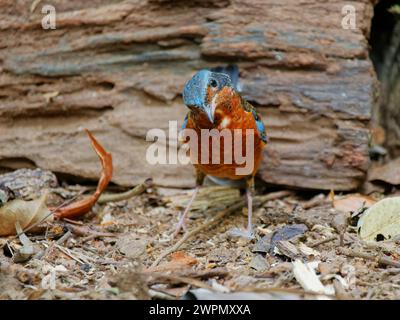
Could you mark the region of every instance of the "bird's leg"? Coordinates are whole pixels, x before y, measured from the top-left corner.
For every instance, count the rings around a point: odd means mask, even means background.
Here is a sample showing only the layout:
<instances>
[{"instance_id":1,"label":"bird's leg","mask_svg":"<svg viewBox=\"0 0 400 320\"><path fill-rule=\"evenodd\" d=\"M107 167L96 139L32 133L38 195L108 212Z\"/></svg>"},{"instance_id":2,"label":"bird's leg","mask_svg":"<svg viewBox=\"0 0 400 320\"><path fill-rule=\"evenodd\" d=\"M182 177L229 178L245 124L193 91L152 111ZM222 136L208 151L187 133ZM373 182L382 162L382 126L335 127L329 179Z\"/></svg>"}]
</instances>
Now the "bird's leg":
<instances>
[{"instance_id":1,"label":"bird's leg","mask_svg":"<svg viewBox=\"0 0 400 320\"><path fill-rule=\"evenodd\" d=\"M229 232L232 234L230 235L242 237L249 239L253 239L254 237L253 229L252 224L252 210L253 212L252 200L254 192L254 177L250 177L246 182L247 187L246 190L246 195L248 210L248 219L247 230L245 231L235 228Z\"/></svg>"},{"instance_id":2,"label":"bird's leg","mask_svg":"<svg viewBox=\"0 0 400 320\"><path fill-rule=\"evenodd\" d=\"M180 218L175 230L174 235L175 236L179 233L181 229L185 229L186 228L185 224L187 215L195 199L200 187L198 186L197 186L194 191L190 200L183 213L184 214L181 214Z\"/></svg>"},{"instance_id":3,"label":"bird's leg","mask_svg":"<svg viewBox=\"0 0 400 320\"><path fill-rule=\"evenodd\" d=\"M254 237L252 223L252 210L253 212L252 200L254 191L254 182L253 185L252 190L251 188L247 188L246 192L248 211L248 219L247 234L249 238L253 238Z\"/></svg>"},{"instance_id":4,"label":"bird's leg","mask_svg":"<svg viewBox=\"0 0 400 320\"><path fill-rule=\"evenodd\" d=\"M185 226L187 216L200 188L200 187L203 183L205 176L205 175L198 171L197 173L196 184L196 188L195 188L191 198L184 211L181 215L178 223L176 227L174 232L174 236L175 236L179 233L181 229L186 229L186 224Z\"/></svg>"}]
</instances>

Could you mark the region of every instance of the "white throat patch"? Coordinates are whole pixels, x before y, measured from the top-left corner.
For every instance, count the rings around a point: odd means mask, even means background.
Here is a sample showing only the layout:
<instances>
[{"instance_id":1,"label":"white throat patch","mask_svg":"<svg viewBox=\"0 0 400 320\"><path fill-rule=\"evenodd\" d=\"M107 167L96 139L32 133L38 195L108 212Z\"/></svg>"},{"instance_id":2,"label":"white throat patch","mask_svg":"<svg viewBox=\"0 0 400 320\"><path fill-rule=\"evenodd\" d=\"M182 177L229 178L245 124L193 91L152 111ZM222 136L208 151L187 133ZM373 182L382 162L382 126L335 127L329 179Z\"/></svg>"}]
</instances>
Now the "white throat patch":
<instances>
[{"instance_id":1,"label":"white throat patch","mask_svg":"<svg viewBox=\"0 0 400 320\"><path fill-rule=\"evenodd\" d=\"M215 111L217 106L216 104L218 96L218 93L216 93L213 98L210 105L212 114L213 116L215 113Z\"/></svg>"}]
</instances>

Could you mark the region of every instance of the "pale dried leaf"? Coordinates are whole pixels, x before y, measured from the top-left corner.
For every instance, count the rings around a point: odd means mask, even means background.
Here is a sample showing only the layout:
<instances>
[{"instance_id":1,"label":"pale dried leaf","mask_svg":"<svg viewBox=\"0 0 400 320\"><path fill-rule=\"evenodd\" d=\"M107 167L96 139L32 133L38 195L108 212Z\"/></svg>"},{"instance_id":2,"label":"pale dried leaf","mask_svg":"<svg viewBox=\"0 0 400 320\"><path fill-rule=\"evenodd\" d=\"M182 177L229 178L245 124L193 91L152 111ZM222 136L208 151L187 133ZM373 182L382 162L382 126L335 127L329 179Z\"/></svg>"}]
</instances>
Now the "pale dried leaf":
<instances>
[{"instance_id":1,"label":"pale dried leaf","mask_svg":"<svg viewBox=\"0 0 400 320\"><path fill-rule=\"evenodd\" d=\"M373 198L366 196L358 194L354 194L350 195L338 198L335 198L333 202L333 207L337 210L345 213L354 212L358 211L359 210L364 207L367 208L372 206L376 202Z\"/></svg>"},{"instance_id":2,"label":"pale dried leaf","mask_svg":"<svg viewBox=\"0 0 400 320\"><path fill-rule=\"evenodd\" d=\"M49 221L53 219L53 217L50 212L46 205L47 194L45 194L37 200L27 201L19 199L10 201L0 208L0 236L4 236L11 235L15 234L15 225L18 221L23 230L40 221Z\"/></svg>"},{"instance_id":3,"label":"pale dried leaf","mask_svg":"<svg viewBox=\"0 0 400 320\"><path fill-rule=\"evenodd\" d=\"M22 247L18 248L15 252L13 256L13 261L17 263L24 262L30 259L36 252L33 244L23 231L21 227L19 222L17 221L15 224L15 229L17 234L19 234L19 239L22 245Z\"/></svg>"},{"instance_id":4,"label":"pale dried leaf","mask_svg":"<svg viewBox=\"0 0 400 320\"><path fill-rule=\"evenodd\" d=\"M361 217L358 222L359 233L361 238L364 240L374 241L381 240L387 240L400 235L400 197L394 197L381 200L367 210Z\"/></svg>"},{"instance_id":5,"label":"pale dried leaf","mask_svg":"<svg viewBox=\"0 0 400 320\"><path fill-rule=\"evenodd\" d=\"M303 243L300 243L298 246L299 251L304 255L307 256L319 256L322 254L316 250L310 247L309 247Z\"/></svg>"},{"instance_id":6,"label":"pale dried leaf","mask_svg":"<svg viewBox=\"0 0 400 320\"><path fill-rule=\"evenodd\" d=\"M305 291L310 292L321 294L331 294L332 292L322 284L315 272L314 269L299 260L292 261L293 269L293 273L296 279Z\"/></svg>"},{"instance_id":7,"label":"pale dried leaf","mask_svg":"<svg viewBox=\"0 0 400 320\"><path fill-rule=\"evenodd\" d=\"M382 166L378 166L371 168L368 180L371 181L382 181L392 185L399 185L400 183L400 169L399 171L400 163L400 158L397 158Z\"/></svg>"}]
</instances>

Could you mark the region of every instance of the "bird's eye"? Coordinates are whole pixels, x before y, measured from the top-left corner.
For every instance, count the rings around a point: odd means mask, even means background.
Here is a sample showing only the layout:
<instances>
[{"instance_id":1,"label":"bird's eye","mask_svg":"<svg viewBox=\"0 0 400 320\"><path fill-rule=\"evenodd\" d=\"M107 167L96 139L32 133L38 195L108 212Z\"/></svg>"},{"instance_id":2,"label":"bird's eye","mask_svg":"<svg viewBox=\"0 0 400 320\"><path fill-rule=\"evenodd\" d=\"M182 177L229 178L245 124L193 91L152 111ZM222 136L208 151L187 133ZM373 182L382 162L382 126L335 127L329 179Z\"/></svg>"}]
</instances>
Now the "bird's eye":
<instances>
[{"instance_id":1,"label":"bird's eye","mask_svg":"<svg viewBox=\"0 0 400 320\"><path fill-rule=\"evenodd\" d=\"M217 81L213 79L210 81L210 86L214 88L216 88L218 85Z\"/></svg>"}]
</instances>

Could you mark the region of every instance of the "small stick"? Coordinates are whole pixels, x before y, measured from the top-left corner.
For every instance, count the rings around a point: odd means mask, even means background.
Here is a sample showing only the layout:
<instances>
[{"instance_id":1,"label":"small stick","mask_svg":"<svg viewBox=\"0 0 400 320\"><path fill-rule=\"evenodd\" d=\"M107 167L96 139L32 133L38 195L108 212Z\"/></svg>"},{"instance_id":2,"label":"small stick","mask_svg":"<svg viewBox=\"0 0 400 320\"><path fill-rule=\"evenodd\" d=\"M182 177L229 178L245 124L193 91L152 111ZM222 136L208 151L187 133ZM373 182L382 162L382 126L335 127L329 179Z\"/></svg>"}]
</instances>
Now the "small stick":
<instances>
[{"instance_id":1,"label":"small stick","mask_svg":"<svg viewBox=\"0 0 400 320\"><path fill-rule=\"evenodd\" d=\"M61 246L57 244L55 244L55 247L63 253L79 263L82 264L88 263L88 261L85 261L74 256L68 249Z\"/></svg>"},{"instance_id":2,"label":"small stick","mask_svg":"<svg viewBox=\"0 0 400 320\"><path fill-rule=\"evenodd\" d=\"M8 239L6 243L8 246L8 241L11 241L17 238L22 234L25 233L33 228L37 226L43 222L49 217L53 214L58 210L70 204L71 203L84 192L82 190L82 192L78 194L72 198L64 202L57 207L51 210L50 211L49 213L40 220L26 228L21 232L20 232L13 236ZM2 248L5 246L3 245L1 248Z\"/></svg>"},{"instance_id":3,"label":"small stick","mask_svg":"<svg viewBox=\"0 0 400 320\"><path fill-rule=\"evenodd\" d=\"M282 191L272 192L268 194L264 195L256 196L254 198L254 202L258 201L261 204L259 205L263 205L265 202L283 198L289 196L293 194L293 192L288 190L284 190Z\"/></svg>"},{"instance_id":4,"label":"small stick","mask_svg":"<svg viewBox=\"0 0 400 320\"><path fill-rule=\"evenodd\" d=\"M75 220L67 218L63 218L63 220L71 224L76 225L82 226L85 224L81 221Z\"/></svg>"},{"instance_id":5,"label":"small stick","mask_svg":"<svg viewBox=\"0 0 400 320\"><path fill-rule=\"evenodd\" d=\"M147 179L142 183L138 185L132 189L127 191L127 192L116 194L105 194L101 195L97 201L98 204L102 204L110 202L115 202L125 200L127 200L143 193L144 192L153 185L153 181L150 177L149 179Z\"/></svg>"},{"instance_id":6,"label":"small stick","mask_svg":"<svg viewBox=\"0 0 400 320\"><path fill-rule=\"evenodd\" d=\"M245 287L243 288L238 289L235 291L244 292L254 292L261 293L265 292L278 293L287 293L296 294L304 296L308 295L313 296L323 296L333 298L335 298L335 296L330 294L320 293L309 291L302 289L293 288L271 287L262 288L258 287Z\"/></svg>"},{"instance_id":7,"label":"small stick","mask_svg":"<svg viewBox=\"0 0 400 320\"><path fill-rule=\"evenodd\" d=\"M176 283L182 283L189 284L189 285L210 290L213 290L211 286L207 284L200 280L188 277L177 276L173 275L159 273L155 272L156 273L151 273L145 272L147 273L140 273L143 275L149 276L154 279L152 279L147 282L152 283L156 283L162 281L162 280L171 282Z\"/></svg>"},{"instance_id":8,"label":"small stick","mask_svg":"<svg viewBox=\"0 0 400 320\"><path fill-rule=\"evenodd\" d=\"M337 239L337 237L335 234L334 236L328 237L328 238L317 241L316 242L309 245L309 247L314 248L312 247L316 247L322 244L325 244L326 243Z\"/></svg>"},{"instance_id":9,"label":"small stick","mask_svg":"<svg viewBox=\"0 0 400 320\"><path fill-rule=\"evenodd\" d=\"M148 293L152 299L161 300L176 300L177 298L176 296L172 295L159 291L153 289L149 289L148 292Z\"/></svg>"},{"instance_id":10,"label":"small stick","mask_svg":"<svg viewBox=\"0 0 400 320\"><path fill-rule=\"evenodd\" d=\"M100 233L95 233L88 236L82 239L81 240L82 243L84 243L97 238L104 237L116 237L116 235L111 233L102 233L98 232Z\"/></svg>"},{"instance_id":11,"label":"small stick","mask_svg":"<svg viewBox=\"0 0 400 320\"><path fill-rule=\"evenodd\" d=\"M398 268L400 268L400 262L397 262L387 257L379 256L381 255L371 254L365 253L341 247L340 247L336 250L341 254L343 254L350 257L355 257L362 258L368 260L376 261L381 264Z\"/></svg>"},{"instance_id":12,"label":"small stick","mask_svg":"<svg viewBox=\"0 0 400 320\"><path fill-rule=\"evenodd\" d=\"M72 235L71 231L67 231L66 233L55 242L54 242L44 250L41 251L36 254L33 258L36 259L40 259L46 257L50 250L52 250L55 244L61 245L67 241Z\"/></svg>"},{"instance_id":13,"label":"small stick","mask_svg":"<svg viewBox=\"0 0 400 320\"><path fill-rule=\"evenodd\" d=\"M21 232L17 234L14 238L18 237L23 233L25 233L38 225L43 222L49 217L60 209L68 205L81 195L81 193L78 194L72 198L64 202L57 207L50 211L47 215L37 222L28 227Z\"/></svg>"},{"instance_id":14,"label":"small stick","mask_svg":"<svg viewBox=\"0 0 400 320\"><path fill-rule=\"evenodd\" d=\"M203 230L207 229L226 216L241 208L244 204L244 200L242 200L225 209L219 213L213 218L189 232L186 232L182 238L173 246L162 252L160 256L154 261L151 267L156 267L161 261L163 259L170 254L176 251L189 239ZM265 202L286 197L293 193L285 190L271 193L266 195L254 197L254 202L263 204Z\"/></svg>"},{"instance_id":15,"label":"small stick","mask_svg":"<svg viewBox=\"0 0 400 320\"><path fill-rule=\"evenodd\" d=\"M346 291L341 283L336 279L334 279L333 282L333 284L335 291L336 298L339 300L348 300L353 298L346 292Z\"/></svg>"},{"instance_id":16,"label":"small stick","mask_svg":"<svg viewBox=\"0 0 400 320\"><path fill-rule=\"evenodd\" d=\"M72 235L71 231L69 229L65 234L56 241L56 244L61 245L65 243Z\"/></svg>"},{"instance_id":17,"label":"small stick","mask_svg":"<svg viewBox=\"0 0 400 320\"><path fill-rule=\"evenodd\" d=\"M103 232L100 232L87 227L81 226L77 226L69 224L67 224L68 229L73 233L79 236L87 236L81 241L85 242L91 239L89 237L93 238L100 237L116 237L116 234Z\"/></svg>"},{"instance_id":18,"label":"small stick","mask_svg":"<svg viewBox=\"0 0 400 320\"><path fill-rule=\"evenodd\" d=\"M156 267L160 263L163 258L176 251L189 239L201 231L210 227L216 224L216 223L227 215L237 210L242 207L244 202L243 201L238 203L227 208L219 213L213 218L207 221L201 225L195 228L189 232L186 232L182 238L173 246L162 252L160 256L154 261L151 267Z\"/></svg>"}]
</instances>

